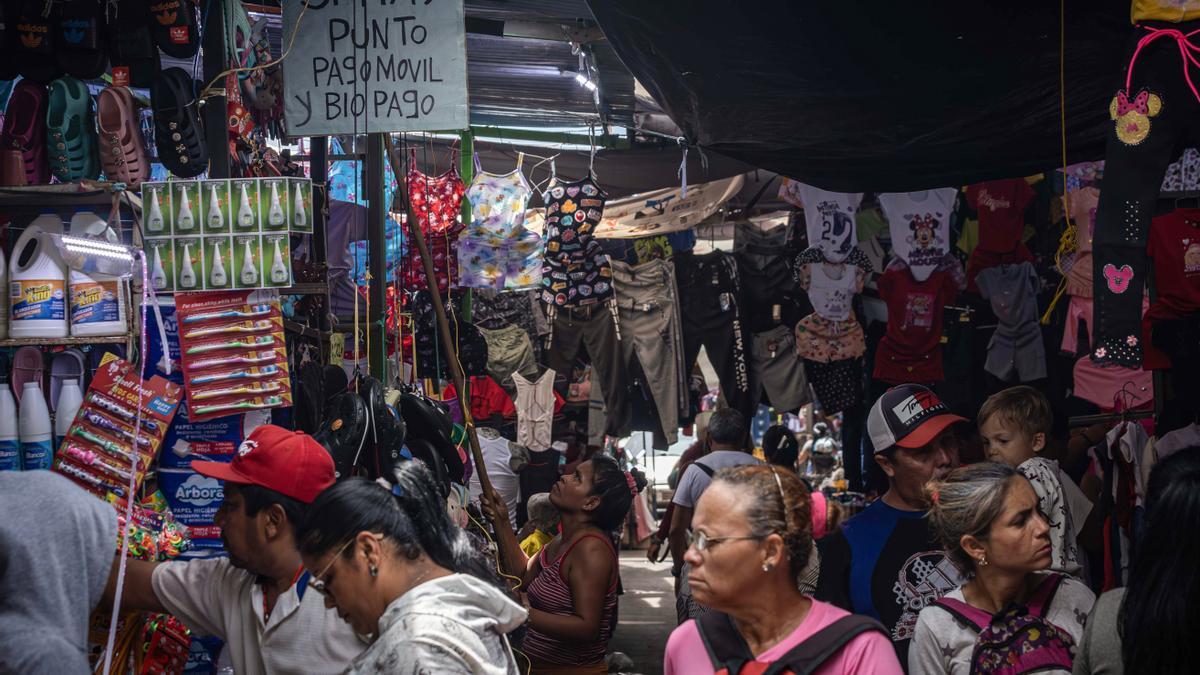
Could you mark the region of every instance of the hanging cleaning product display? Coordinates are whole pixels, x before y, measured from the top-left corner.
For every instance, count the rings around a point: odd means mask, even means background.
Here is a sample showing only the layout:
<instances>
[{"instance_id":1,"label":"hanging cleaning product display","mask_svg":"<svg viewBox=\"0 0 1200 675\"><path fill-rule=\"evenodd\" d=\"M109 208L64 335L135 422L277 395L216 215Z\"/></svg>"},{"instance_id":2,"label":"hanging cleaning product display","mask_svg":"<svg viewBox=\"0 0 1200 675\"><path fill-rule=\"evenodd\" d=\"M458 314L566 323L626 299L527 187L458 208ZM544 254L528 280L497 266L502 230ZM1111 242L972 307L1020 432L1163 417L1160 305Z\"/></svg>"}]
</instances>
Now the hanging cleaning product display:
<instances>
[{"instance_id":1,"label":"hanging cleaning product display","mask_svg":"<svg viewBox=\"0 0 1200 675\"><path fill-rule=\"evenodd\" d=\"M224 290L238 288L283 288L293 285L290 234L312 233L312 185L310 180L294 178L244 179L147 183L143 185L144 200L148 203L145 244L152 253L151 279L157 291Z\"/></svg>"},{"instance_id":2,"label":"hanging cleaning product display","mask_svg":"<svg viewBox=\"0 0 1200 675\"><path fill-rule=\"evenodd\" d=\"M290 406L292 402L281 308L277 293L259 291L184 294L176 298L176 311L189 421L198 422L256 409Z\"/></svg>"},{"instance_id":3,"label":"hanging cleaning product display","mask_svg":"<svg viewBox=\"0 0 1200 675\"><path fill-rule=\"evenodd\" d=\"M77 337L116 336L126 334L129 329L127 318L127 281L112 272L121 266L110 259L90 253L73 253L69 248L64 255L60 248L60 253L68 264L70 333ZM79 212L71 219L70 236L89 239L110 244L119 244L118 235L104 219L91 212ZM131 266L125 265L122 274L131 273Z\"/></svg>"},{"instance_id":4,"label":"hanging cleaning product display","mask_svg":"<svg viewBox=\"0 0 1200 675\"><path fill-rule=\"evenodd\" d=\"M131 473L139 486L160 447L181 400L182 392L178 386L159 376L142 381L133 365L117 357L108 357L94 375L90 386L58 451L53 469L86 489L101 496L126 497Z\"/></svg>"}]
</instances>

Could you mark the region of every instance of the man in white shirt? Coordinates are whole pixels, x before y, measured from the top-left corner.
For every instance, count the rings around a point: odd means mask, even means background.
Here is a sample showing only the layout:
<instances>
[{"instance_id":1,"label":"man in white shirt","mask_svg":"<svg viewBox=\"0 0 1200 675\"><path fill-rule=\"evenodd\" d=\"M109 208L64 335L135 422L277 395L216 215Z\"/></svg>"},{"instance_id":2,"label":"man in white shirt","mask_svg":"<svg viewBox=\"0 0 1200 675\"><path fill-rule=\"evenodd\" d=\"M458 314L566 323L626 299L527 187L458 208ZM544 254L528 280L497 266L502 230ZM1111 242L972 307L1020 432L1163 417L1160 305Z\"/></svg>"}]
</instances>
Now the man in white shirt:
<instances>
[{"instance_id":1,"label":"man in white shirt","mask_svg":"<svg viewBox=\"0 0 1200 675\"><path fill-rule=\"evenodd\" d=\"M122 592L121 609L171 613L197 633L213 635L225 641L226 657L238 675L264 675L280 673L341 673L367 646L336 613L325 607L324 596L308 587L309 574L304 570L294 542L294 530L317 495L334 483L334 464L325 449L308 435L266 424L249 435L230 464L194 460L192 467L200 474L225 481L224 500L215 517L229 558L159 563L128 561ZM114 563L105 594L107 600L114 598L118 571Z\"/></svg>"}]
</instances>

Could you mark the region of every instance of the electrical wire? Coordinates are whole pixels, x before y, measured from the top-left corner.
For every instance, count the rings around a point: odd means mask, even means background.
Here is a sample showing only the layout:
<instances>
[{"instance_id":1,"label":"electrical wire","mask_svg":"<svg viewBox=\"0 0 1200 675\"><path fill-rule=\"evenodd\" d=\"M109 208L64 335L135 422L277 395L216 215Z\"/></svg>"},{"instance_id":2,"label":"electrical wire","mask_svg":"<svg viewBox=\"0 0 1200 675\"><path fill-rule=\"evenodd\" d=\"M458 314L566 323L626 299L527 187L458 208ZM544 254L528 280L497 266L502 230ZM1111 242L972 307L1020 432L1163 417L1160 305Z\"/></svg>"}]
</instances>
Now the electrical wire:
<instances>
[{"instance_id":1,"label":"electrical wire","mask_svg":"<svg viewBox=\"0 0 1200 675\"><path fill-rule=\"evenodd\" d=\"M1072 221L1069 205L1067 183L1067 142L1065 96L1065 25L1066 19L1065 0L1060 0L1059 15L1060 22L1059 39L1059 92L1060 114L1061 154L1063 188L1061 197L1064 217L1064 230L1060 238L1059 246L1055 253L1055 265L1062 276L1055 293L1040 321L1041 325L1050 325L1051 316L1066 290L1067 276L1063 266L1063 261L1068 254L1078 249L1078 240L1077 225Z\"/></svg>"},{"instance_id":2,"label":"electrical wire","mask_svg":"<svg viewBox=\"0 0 1200 675\"><path fill-rule=\"evenodd\" d=\"M268 69L282 63L291 52L303 18L310 4L310 0L303 0L303 5L294 26L286 48L280 57L265 64L246 67L237 67L225 70L217 75L202 88L199 94L189 105L195 105L198 101L210 98L226 96L224 90L210 94L206 93L219 81L228 75L245 72L251 72ZM357 26L357 15L354 20ZM246 44L249 52L250 45Z\"/></svg>"}]
</instances>

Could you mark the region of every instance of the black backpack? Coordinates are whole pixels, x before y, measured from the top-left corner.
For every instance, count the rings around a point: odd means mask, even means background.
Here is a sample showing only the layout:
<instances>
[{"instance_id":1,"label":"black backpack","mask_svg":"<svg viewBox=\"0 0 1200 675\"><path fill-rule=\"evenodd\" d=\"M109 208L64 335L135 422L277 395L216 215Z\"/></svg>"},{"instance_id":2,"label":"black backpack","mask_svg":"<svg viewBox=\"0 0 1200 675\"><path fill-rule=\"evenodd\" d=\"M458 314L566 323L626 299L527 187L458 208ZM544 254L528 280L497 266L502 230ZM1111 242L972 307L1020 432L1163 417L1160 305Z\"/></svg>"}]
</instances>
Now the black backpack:
<instances>
[{"instance_id":1,"label":"black backpack","mask_svg":"<svg viewBox=\"0 0 1200 675\"><path fill-rule=\"evenodd\" d=\"M728 615L718 612L701 614L696 620L697 627L716 675L809 675L814 672L858 635L872 630L888 636L886 629L877 620L859 615L845 616L819 631L771 663L756 662L753 654L745 641L737 631Z\"/></svg>"}]
</instances>

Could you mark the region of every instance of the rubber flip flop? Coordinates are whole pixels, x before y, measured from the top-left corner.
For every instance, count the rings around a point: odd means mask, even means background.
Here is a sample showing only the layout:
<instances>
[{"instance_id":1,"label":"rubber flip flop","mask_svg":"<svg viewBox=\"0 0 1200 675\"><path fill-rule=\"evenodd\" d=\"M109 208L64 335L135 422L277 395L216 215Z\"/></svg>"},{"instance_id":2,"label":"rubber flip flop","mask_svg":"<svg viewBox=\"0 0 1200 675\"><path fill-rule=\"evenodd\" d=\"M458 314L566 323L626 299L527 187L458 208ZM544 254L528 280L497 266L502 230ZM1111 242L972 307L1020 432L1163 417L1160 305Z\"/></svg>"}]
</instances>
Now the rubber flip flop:
<instances>
[{"instance_id":1,"label":"rubber flip flop","mask_svg":"<svg viewBox=\"0 0 1200 675\"><path fill-rule=\"evenodd\" d=\"M56 25L55 43L57 63L68 75L84 80L100 78L108 68L108 57L104 24L103 3L92 0L73 0L61 4Z\"/></svg>"},{"instance_id":2,"label":"rubber flip flop","mask_svg":"<svg viewBox=\"0 0 1200 675\"><path fill-rule=\"evenodd\" d=\"M149 87L161 69L161 58L152 36L148 20L146 0L119 0L115 14L108 25L108 50L115 83L139 87Z\"/></svg>"},{"instance_id":3,"label":"rubber flip flop","mask_svg":"<svg viewBox=\"0 0 1200 675\"><path fill-rule=\"evenodd\" d=\"M8 185L36 185L48 183L50 176L46 150L46 116L48 105L48 97L45 86L29 80L23 80L16 85L7 105L3 132L0 136L0 148L6 151L3 166L4 173L3 182ZM20 154L23 176L12 175L16 167L12 159L12 151ZM15 182L19 179L25 183Z\"/></svg>"},{"instance_id":4,"label":"rubber flip flop","mask_svg":"<svg viewBox=\"0 0 1200 675\"><path fill-rule=\"evenodd\" d=\"M95 179L99 177L100 171L93 105L93 101L85 84L74 77L62 77L50 84L46 139L50 166L52 174L64 182L74 182L83 179Z\"/></svg>"},{"instance_id":5,"label":"rubber flip flop","mask_svg":"<svg viewBox=\"0 0 1200 675\"><path fill-rule=\"evenodd\" d=\"M197 104L196 83L187 72L180 68L167 68L155 78L151 87L151 100L154 111L155 139L159 161L177 176L187 178L198 176L208 168L208 150Z\"/></svg>"},{"instance_id":6,"label":"rubber flip flop","mask_svg":"<svg viewBox=\"0 0 1200 675\"><path fill-rule=\"evenodd\" d=\"M134 188L140 186L141 182L150 178L151 170L144 139L140 129L137 105L128 89L124 87L109 87L101 91L98 102L98 122L101 165L108 180L123 182Z\"/></svg>"},{"instance_id":7,"label":"rubber flip flop","mask_svg":"<svg viewBox=\"0 0 1200 675\"><path fill-rule=\"evenodd\" d=\"M18 69L23 78L46 85L61 74L55 55L55 34L54 25L56 21L54 16L42 16L46 4L39 0L27 0L21 2L16 24L19 63Z\"/></svg>"},{"instance_id":8,"label":"rubber flip flop","mask_svg":"<svg viewBox=\"0 0 1200 675\"><path fill-rule=\"evenodd\" d=\"M14 354L12 367L10 373L10 379L14 395L19 405L25 384L29 382L36 382L44 391L45 366L42 352L38 347L30 346L25 346L18 349Z\"/></svg>"},{"instance_id":9,"label":"rubber flip flop","mask_svg":"<svg viewBox=\"0 0 1200 675\"><path fill-rule=\"evenodd\" d=\"M167 55L179 59L191 58L197 54L200 46L200 34L195 5L189 0L150 0L148 6L150 31L157 46Z\"/></svg>"},{"instance_id":10,"label":"rubber flip flop","mask_svg":"<svg viewBox=\"0 0 1200 675\"><path fill-rule=\"evenodd\" d=\"M63 385L66 381L73 380L79 383L81 392L84 388L85 370L85 361L82 353L73 349L69 349L55 354L51 360L50 379L50 395L49 404L51 411L55 410Z\"/></svg>"}]
</instances>

